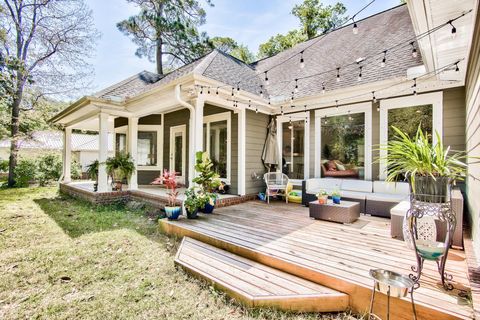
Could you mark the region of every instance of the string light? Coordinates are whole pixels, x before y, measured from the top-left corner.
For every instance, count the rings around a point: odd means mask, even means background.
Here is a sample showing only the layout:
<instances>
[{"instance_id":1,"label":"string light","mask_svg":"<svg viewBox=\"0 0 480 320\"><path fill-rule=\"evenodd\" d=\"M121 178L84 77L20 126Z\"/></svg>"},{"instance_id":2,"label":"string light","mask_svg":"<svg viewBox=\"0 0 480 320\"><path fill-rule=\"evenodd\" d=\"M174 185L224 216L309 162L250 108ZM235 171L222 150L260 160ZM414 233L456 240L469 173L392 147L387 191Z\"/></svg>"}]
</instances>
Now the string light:
<instances>
[{"instance_id":1,"label":"string light","mask_svg":"<svg viewBox=\"0 0 480 320\"><path fill-rule=\"evenodd\" d=\"M457 72L457 74L460 70L458 64L458 62L456 62L455 65L455 72Z\"/></svg>"},{"instance_id":2,"label":"string light","mask_svg":"<svg viewBox=\"0 0 480 320\"><path fill-rule=\"evenodd\" d=\"M337 109L339 108L338 101L339 100L335 100L335 105Z\"/></svg>"},{"instance_id":3,"label":"string light","mask_svg":"<svg viewBox=\"0 0 480 320\"><path fill-rule=\"evenodd\" d=\"M297 93L298 93L299 89L298 91L298 79L295 79L295 87L294 92Z\"/></svg>"},{"instance_id":4,"label":"string light","mask_svg":"<svg viewBox=\"0 0 480 320\"><path fill-rule=\"evenodd\" d=\"M375 94L375 91L372 91L372 97L373 103L376 103L377 101Z\"/></svg>"},{"instance_id":5,"label":"string light","mask_svg":"<svg viewBox=\"0 0 480 320\"><path fill-rule=\"evenodd\" d=\"M301 54L300 59L300 67L302 70L305 66L304 59L303 55L304 51L301 51L300 54Z\"/></svg>"},{"instance_id":6,"label":"string light","mask_svg":"<svg viewBox=\"0 0 480 320\"><path fill-rule=\"evenodd\" d=\"M249 102L248 107L251 108L251 100L249 100Z\"/></svg>"},{"instance_id":7,"label":"string light","mask_svg":"<svg viewBox=\"0 0 480 320\"><path fill-rule=\"evenodd\" d=\"M376 109L377 111L378 113L380 111L380 107L378 105Z\"/></svg>"},{"instance_id":8,"label":"string light","mask_svg":"<svg viewBox=\"0 0 480 320\"><path fill-rule=\"evenodd\" d=\"M385 67L386 63L386 58L387 50L385 50L384 52L383 50L383 55L384 53L383 58L381 63L381 67Z\"/></svg>"},{"instance_id":9,"label":"string light","mask_svg":"<svg viewBox=\"0 0 480 320\"><path fill-rule=\"evenodd\" d=\"M411 47L412 45L412 49L411 54L413 58L416 58L417 56L417 51L413 41L411 42L410 43Z\"/></svg>"},{"instance_id":10,"label":"string light","mask_svg":"<svg viewBox=\"0 0 480 320\"><path fill-rule=\"evenodd\" d=\"M240 87L238 82L237 87L237 91L240 91Z\"/></svg>"},{"instance_id":11,"label":"string light","mask_svg":"<svg viewBox=\"0 0 480 320\"><path fill-rule=\"evenodd\" d=\"M264 96L263 91L263 85L260 85L260 95L263 99Z\"/></svg>"},{"instance_id":12,"label":"string light","mask_svg":"<svg viewBox=\"0 0 480 320\"><path fill-rule=\"evenodd\" d=\"M413 90L413 94L416 95L417 95L417 82L416 80L418 79L414 78L413 81L414 79L414 84L412 86Z\"/></svg>"},{"instance_id":13,"label":"string light","mask_svg":"<svg viewBox=\"0 0 480 320\"><path fill-rule=\"evenodd\" d=\"M357 79L358 81L362 81L362 70L363 66L359 66L359 74Z\"/></svg>"},{"instance_id":14,"label":"string light","mask_svg":"<svg viewBox=\"0 0 480 320\"><path fill-rule=\"evenodd\" d=\"M283 106L280 106L281 112L282 117L284 115Z\"/></svg>"},{"instance_id":15,"label":"string light","mask_svg":"<svg viewBox=\"0 0 480 320\"><path fill-rule=\"evenodd\" d=\"M265 84L268 85L269 85L269 81L267 72L269 71L265 71L264 74L265 72Z\"/></svg>"},{"instance_id":16,"label":"string light","mask_svg":"<svg viewBox=\"0 0 480 320\"><path fill-rule=\"evenodd\" d=\"M256 107L255 112L258 113L258 107Z\"/></svg>"},{"instance_id":17,"label":"string light","mask_svg":"<svg viewBox=\"0 0 480 320\"><path fill-rule=\"evenodd\" d=\"M203 86L201 86L200 94L203 94Z\"/></svg>"},{"instance_id":18,"label":"string light","mask_svg":"<svg viewBox=\"0 0 480 320\"><path fill-rule=\"evenodd\" d=\"M337 71L336 80L338 82L340 82L340 67L337 67Z\"/></svg>"},{"instance_id":19,"label":"string light","mask_svg":"<svg viewBox=\"0 0 480 320\"><path fill-rule=\"evenodd\" d=\"M232 89L231 96L234 97L234 89L232 86Z\"/></svg>"},{"instance_id":20,"label":"string light","mask_svg":"<svg viewBox=\"0 0 480 320\"><path fill-rule=\"evenodd\" d=\"M354 21L353 27L352 32L353 30L353 34L356 34L354 35L358 34L358 27L356 22Z\"/></svg>"},{"instance_id":21,"label":"string light","mask_svg":"<svg viewBox=\"0 0 480 320\"><path fill-rule=\"evenodd\" d=\"M219 88L217 86L216 91L216 95L220 94L219 93Z\"/></svg>"},{"instance_id":22,"label":"string light","mask_svg":"<svg viewBox=\"0 0 480 320\"><path fill-rule=\"evenodd\" d=\"M456 36L457 31L455 26L454 26L452 22L454 21L450 20L448 23L450 24L452 28L451 31L451 37L453 40Z\"/></svg>"},{"instance_id":23,"label":"string light","mask_svg":"<svg viewBox=\"0 0 480 320\"><path fill-rule=\"evenodd\" d=\"M211 92L210 91L210 87L208 87L208 89L207 93L210 94Z\"/></svg>"},{"instance_id":24,"label":"string light","mask_svg":"<svg viewBox=\"0 0 480 320\"><path fill-rule=\"evenodd\" d=\"M325 91L325 85L326 84L322 83L322 94L325 94L326 89Z\"/></svg>"}]
</instances>

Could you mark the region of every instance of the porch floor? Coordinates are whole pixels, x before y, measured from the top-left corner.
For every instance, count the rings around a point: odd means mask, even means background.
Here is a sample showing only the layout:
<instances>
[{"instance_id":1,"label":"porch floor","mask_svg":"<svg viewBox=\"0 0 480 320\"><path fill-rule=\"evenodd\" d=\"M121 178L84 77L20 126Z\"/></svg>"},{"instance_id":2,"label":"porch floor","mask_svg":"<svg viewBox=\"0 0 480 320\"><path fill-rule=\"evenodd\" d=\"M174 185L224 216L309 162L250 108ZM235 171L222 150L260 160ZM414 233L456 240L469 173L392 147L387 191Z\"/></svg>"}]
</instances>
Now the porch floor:
<instances>
[{"instance_id":1,"label":"porch floor","mask_svg":"<svg viewBox=\"0 0 480 320\"><path fill-rule=\"evenodd\" d=\"M350 299L350 306L355 312L362 313L368 311L373 282L369 275L369 269L382 268L408 275L416 261L414 253L407 248L404 242L390 238L390 220L362 215L359 220L349 225L310 219L307 208L298 205L273 202L269 205L259 201L251 201L236 206L216 209L214 215L204 215L196 220L181 219L177 221L160 220L160 226L165 232L181 236L188 236L246 258L348 294ZM470 288L467 276L467 269L464 252L451 249L446 271L453 275L455 290L447 292L441 287L436 266L433 262L425 262L420 288L415 291L414 296L417 308L418 319L472 319L474 313L468 300L459 296L459 289L469 292ZM390 311L391 319L413 319L412 311L408 297L403 299L392 298ZM376 297L374 312L386 319L386 297L380 294Z\"/></svg>"}]
</instances>

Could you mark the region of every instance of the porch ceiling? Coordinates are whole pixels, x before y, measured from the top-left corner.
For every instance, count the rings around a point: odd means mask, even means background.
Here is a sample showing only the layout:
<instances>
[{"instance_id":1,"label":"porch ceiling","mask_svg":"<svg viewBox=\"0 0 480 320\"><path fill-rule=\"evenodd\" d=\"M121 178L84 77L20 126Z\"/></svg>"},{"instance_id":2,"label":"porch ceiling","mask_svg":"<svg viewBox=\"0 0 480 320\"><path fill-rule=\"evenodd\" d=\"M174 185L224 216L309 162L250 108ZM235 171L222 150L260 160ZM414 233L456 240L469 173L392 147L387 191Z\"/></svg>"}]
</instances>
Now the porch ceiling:
<instances>
[{"instance_id":1,"label":"porch ceiling","mask_svg":"<svg viewBox=\"0 0 480 320\"><path fill-rule=\"evenodd\" d=\"M419 46L428 72L453 63L458 60L462 60L459 64L460 71L455 73L455 67L438 75L438 80L453 80L460 81L462 86L464 83L467 63L473 29L474 17L474 11L460 18L452 23L456 30L456 34L452 38L452 27L447 25L425 37L419 41ZM477 0L457 0L453 1L437 0L408 0L408 6L416 34L419 35L463 14L474 8Z\"/></svg>"}]
</instances>

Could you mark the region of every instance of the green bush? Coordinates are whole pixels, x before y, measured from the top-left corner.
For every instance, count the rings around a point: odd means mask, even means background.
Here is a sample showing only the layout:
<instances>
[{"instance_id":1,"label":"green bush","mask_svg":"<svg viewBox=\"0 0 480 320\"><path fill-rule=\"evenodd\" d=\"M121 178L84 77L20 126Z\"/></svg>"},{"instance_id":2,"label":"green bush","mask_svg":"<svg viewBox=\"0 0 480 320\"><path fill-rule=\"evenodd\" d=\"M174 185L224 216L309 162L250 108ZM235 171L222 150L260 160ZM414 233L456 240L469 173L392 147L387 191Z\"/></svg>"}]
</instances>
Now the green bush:
<instances>
[{"instance_id":1,"label":"green bush","mask_svg":"<svg viewBox=\"0 0 480 320\"><path fill-rule=\"evenodd\" d=\"M40 186L44 186L49 183L57 181L60 179L62 172L62 160L60 156L55 154L46 154L38 158L37 167L38 165L37 179Z\"/></svg>"},{"instance_id":2,"label":"green bush","mask_svg":"<svg viewBox=\"0 0 480 320\"><path fill-rule=\"evenodd\" d=\"M15 178L17 187L28 187L30 183L37 181L37 160L29 158L23 158L19 160L15 169Z\"/></svg>"},{"instance_id":3,"label":"green bush","mask_svg":"<svg viewBox=\"0 0 480 320\"><path fill-rule=\"evenodd\" d=\"M5 173L8 172L9 168L9 160L0 160L0 171L1 173Z\"/></svg>"},{"instance_id":4,"label":"green bush","mask_svg":"<svg viewBox=\"0 0 480 320\"><path fill-rule=\"evenodd\" d=\"M71 164L71 178L74 179L81 179L82 177L82 169L81 165L78 161L74 160L73 160Z\"/></svg>"}]
</instances>

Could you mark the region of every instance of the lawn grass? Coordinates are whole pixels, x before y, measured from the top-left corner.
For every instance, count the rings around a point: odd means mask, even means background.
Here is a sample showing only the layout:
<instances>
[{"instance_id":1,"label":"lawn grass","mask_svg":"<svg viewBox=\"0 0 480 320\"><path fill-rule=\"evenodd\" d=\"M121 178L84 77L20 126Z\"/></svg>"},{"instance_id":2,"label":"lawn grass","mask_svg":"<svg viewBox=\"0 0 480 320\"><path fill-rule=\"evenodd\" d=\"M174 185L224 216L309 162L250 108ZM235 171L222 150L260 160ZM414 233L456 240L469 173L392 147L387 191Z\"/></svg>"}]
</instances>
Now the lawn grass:
<instances>
[{"instance_id":1,"label":"lawn grass","mask_svg":"<svg viewBox=\"0 0 480 320\"><path fill-rule=\"evenodd\" d=\"M240 306L202 281L194 279L174 266L173 258L178 242L160 233L156 222L147 218L143 211L130 209L120 206L95 206L67 197L59 196L56 188L0 189L0 319L18 319L22 318L45 319L219 319L355 319L347 313L327 315L315 314L293 314L264 309L248 309Z\"/></svg>"}]
</instances>

